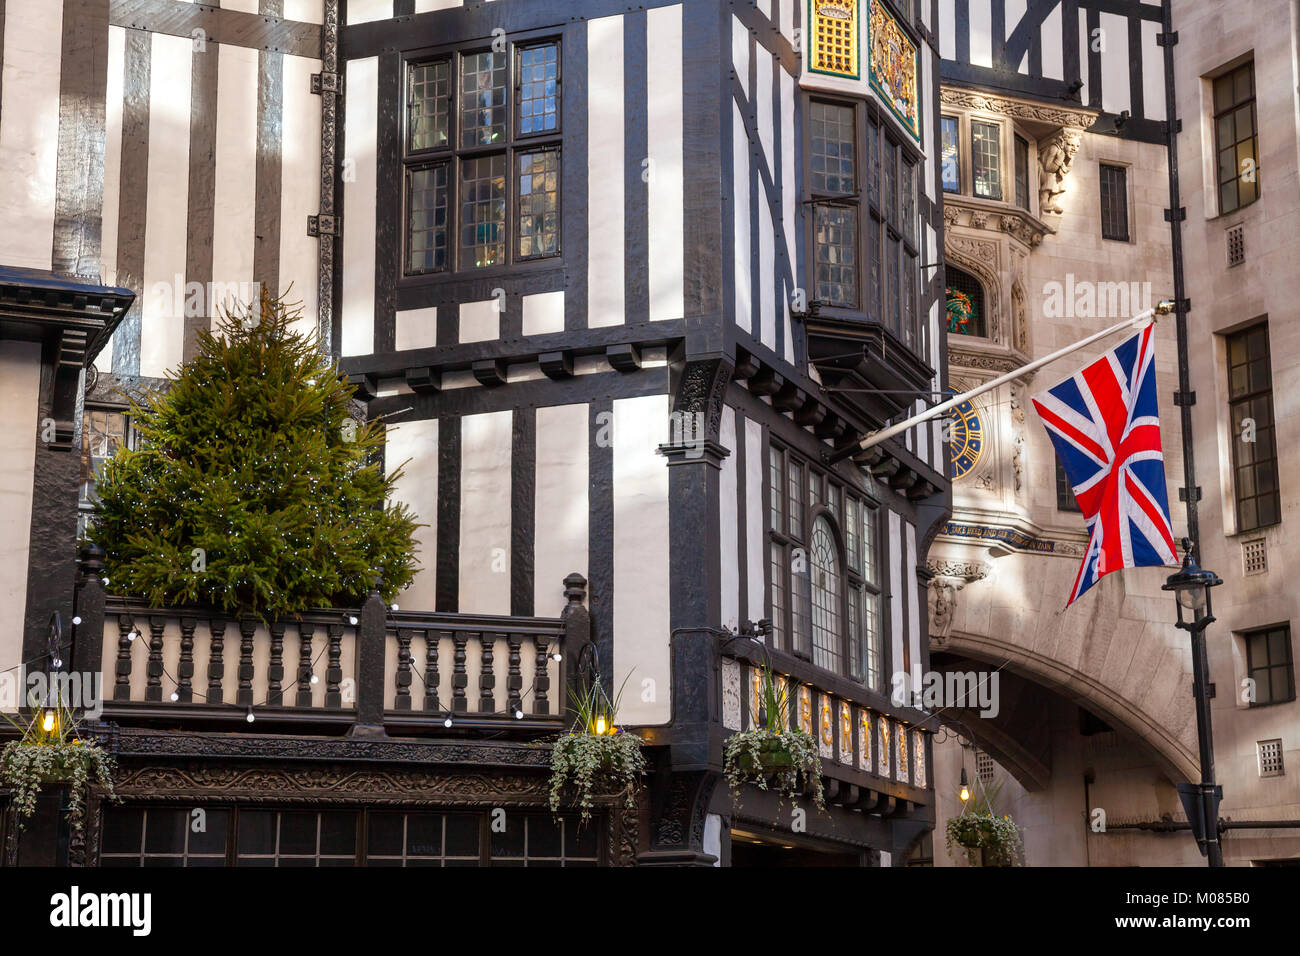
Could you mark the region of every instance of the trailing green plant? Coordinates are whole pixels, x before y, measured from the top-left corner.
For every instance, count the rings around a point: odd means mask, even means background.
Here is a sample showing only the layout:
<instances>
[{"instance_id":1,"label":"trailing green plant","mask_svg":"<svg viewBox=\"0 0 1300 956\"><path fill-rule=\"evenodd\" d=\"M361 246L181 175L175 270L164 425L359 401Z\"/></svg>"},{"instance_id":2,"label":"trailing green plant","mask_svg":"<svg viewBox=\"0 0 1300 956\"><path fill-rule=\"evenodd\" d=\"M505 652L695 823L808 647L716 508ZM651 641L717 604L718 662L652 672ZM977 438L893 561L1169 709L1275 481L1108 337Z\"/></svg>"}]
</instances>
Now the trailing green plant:
<instances>
[{"instance_id":1,"label":"trailing green plant","mask_svg":"<svg viewBox=\"0 0 1300 956\"><path fill-rule=\"evenodd\" d=\"M816 806L824 811L824 795L820 777L821 759L815 739L804 731L790 729L788 692L775 679L768 664L759 667L760 681L758 726L754 729L733 734L724 744L724 775L733 794L738 799L742 784L752 783L760 789L769 790L769 777L780 799L794 798L804 792L804 781L811 785Z\"/></svg>"},{"instance_id":2,"label":"trailing green plant","mask_svg":"<svg viewBox=\"0 0 1300 956\"><path fill-rule=\"evenodd\" d=\"M58 706L36 711L25 724L7 715L2 716L22 734L20 739L6 743L0 753L0 783L11 791L11 801L20 822L35 813L36 801L43 784L65 784L69 787L68 816L70 827L79 832L84 827L85 797L91 785L99 786L108 799L117 800L113 777L115 768L113 758L95 741L81 739L76 733L77 723L71 711Z\"/></svg>"},{"instance_id":3,"label":"trailing green plant","mask_svg":"<svg viewBox=\"0 0 1300 956\"><path fill-rule=\"evenodd\" d=\"M616 720L623 686L611 701L597 678L583 692L569 689L569 698L575 717L571 730L554 743L551 760L550 805L553 812L558 812L566 787L571 787L583 823L590 819L596 793L612 791L623 797L626 808L635 809L639 781L645 770L645 759L641 750L642 740L636 735L616 728Z\"/></svg>"},{"instance_id":4,"label":"trailing green plant","mask_svg":"<svg viewBox=\"0 0 1300 956\"><path fill-rule=\"evenodd\" d=\"M86 536L106 551L106 566L115 591L147 600L151 605L206 604L233 614L268 618L323 606L355 606L364 601L377 576L386 603L411 581L415 567L413 533L417 525L407 506L388 500L402 469L383 472L383 423L357 420L353 408L354 389L320 350L318 336L294 329L299 310L264 291L259 301L225 310L216 333L198 331L198 354L179 368L164 388L146 390L130 409L139 440L136 448L122 448L105 465L96 483L97 507Z\"/></svg>"},{"instance_id":5,"label":"trailing green plant","mask_svg":"<svg viewBox=\"0 0 1300 956\"><path fill-rule=\"evenodd\" d=\"M978 793L972 795L970 803L964 807L961 815L949 819L946 825L946 847L951 857L958 858L953 846L961 847L971 865L977 864L977 851L983 851L983 865L1002 867L1023 865L1024 850L1020 830L1009 815L996 813L994 804L1001 791L1001 781L986 783L979 779Z\"/></svg>"}]
</instances>

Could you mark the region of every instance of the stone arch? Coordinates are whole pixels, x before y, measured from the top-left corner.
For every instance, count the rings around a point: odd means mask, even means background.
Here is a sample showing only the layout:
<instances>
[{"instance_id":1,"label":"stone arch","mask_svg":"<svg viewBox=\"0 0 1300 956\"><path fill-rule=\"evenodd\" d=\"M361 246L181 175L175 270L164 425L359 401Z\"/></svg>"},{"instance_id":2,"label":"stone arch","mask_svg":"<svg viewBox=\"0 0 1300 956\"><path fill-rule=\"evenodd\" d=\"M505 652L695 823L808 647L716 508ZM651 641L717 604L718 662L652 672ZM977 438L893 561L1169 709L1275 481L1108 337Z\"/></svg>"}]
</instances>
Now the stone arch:
<instances>
[{"instance_id":1,"label":"stone arch","mask_svg":"<svg viewBox=\"0 0 1300 956\"><path fill-rule=\"evenodd\" d=\"M1158 767L1174 782L1199 780L1199 761L1189 741L1172 730L1174 723L1162 715L1153 714L1102 681L1098 676L1010 639L953 630L946 638L932 638L931 650L970 658L992 667L1002 667L1083 706L1114 727L1121 728L1141 744ZM981 719L964 720L955 712L952 717L986 749L997 756L1028 790L1039 789L1045 785L1048 768L1021 751L1009 735L999 733ZM1191 692L1185 694L1186 712L1192 714Z\"/></svg>"}]
</instances>

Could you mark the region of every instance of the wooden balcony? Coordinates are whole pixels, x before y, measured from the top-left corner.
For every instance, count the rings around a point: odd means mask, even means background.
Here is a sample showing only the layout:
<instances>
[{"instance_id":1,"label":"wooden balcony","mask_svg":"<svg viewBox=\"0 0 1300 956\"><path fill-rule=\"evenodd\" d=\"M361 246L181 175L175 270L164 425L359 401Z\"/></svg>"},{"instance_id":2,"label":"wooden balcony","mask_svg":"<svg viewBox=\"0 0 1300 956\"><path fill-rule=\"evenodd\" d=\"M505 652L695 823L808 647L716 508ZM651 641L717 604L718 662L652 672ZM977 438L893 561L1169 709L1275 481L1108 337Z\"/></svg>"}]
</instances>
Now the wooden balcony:
<instances>
[{"instance_id":1,"label":"wooden balcony","mask_svg":"<svg viewBox=\"0 0 1300 956\"><path fill-rule=\"evenodd\" d=\"M590 638L583 577L574 574L564 580L569 603L560 619L390 610L374 592L361 608L312 610L285 620L240 619L199 607L153 608L140 601L105 594L100 562L83 550L77 593L73 642L75 670L104 674L102 720L122 726L351 736L449 736L508 730L519 737L558 733L565 720L568 650L578 651Z\"/></svg>"}]
</instances>

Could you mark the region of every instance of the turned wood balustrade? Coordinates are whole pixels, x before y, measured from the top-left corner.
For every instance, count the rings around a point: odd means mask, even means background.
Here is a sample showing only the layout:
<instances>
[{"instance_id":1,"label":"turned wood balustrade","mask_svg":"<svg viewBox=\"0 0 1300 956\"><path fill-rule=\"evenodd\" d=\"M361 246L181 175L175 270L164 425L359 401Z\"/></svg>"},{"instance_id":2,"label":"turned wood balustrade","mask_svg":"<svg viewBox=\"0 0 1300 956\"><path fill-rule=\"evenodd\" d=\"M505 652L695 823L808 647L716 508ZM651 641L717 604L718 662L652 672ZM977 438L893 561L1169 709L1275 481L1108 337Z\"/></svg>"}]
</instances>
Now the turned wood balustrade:
<instances>
[{"instance_id":1,"label":"turned wood balustrade","mask_svg":"<svg viewBox=\"0 0 1300 956\"><path fill-rule=\"evenodd\" d=\"M521 732L555 732L565 724L570 656L591 640L584 577L571 573L564 582L567 604L560 619L392 610L373 592L361 608L312 610L284 620L242 619L200 608L160 608L106 593L101 552L92 546L82 550L76 596L73 665L78 672L103 672L104 720L175 725L178 718L209 726L249 730L248 714L253 713L255 727L300 725L309 732L411 735L509 726Z\"/></svg>"}]
</instances>

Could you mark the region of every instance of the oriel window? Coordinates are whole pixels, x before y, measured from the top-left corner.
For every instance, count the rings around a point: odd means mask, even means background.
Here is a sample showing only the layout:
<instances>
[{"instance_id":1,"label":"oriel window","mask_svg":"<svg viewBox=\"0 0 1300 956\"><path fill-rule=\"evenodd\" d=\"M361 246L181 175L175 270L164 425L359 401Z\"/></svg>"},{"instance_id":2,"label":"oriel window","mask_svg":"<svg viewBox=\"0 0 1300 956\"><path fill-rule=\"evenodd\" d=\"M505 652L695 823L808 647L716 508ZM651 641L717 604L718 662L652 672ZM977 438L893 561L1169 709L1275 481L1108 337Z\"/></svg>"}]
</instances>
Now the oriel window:
<instances>
[{"instance_id":1,"label":"oriel window","mask_svg":"<svg viewBox=\"0 0 1300 956\"><path fill-rule=\"evenodd\" d=\"M769 496L780 504L769 509L770 591L773 647L809 659L819 667L851 677L880 692L884 667L880 606L881 589L876 506L786 448L774 445L769 449Z\"/></svg>"},{"instance_id":2,"label":"oriel window","mask_svg":"<svg viewBox=\"0 0 1300 956\"><path fill-rule=\"evenodd\" d=\"M810 174L814 205L816 299L843 308L856 308L858 304L858 214L856 136L854 107L812 100L810 106L811 138Z\"/></svg>"},{"instance_id":3,"label":"oriel window","mask_svg":"<svg viewBox=\"0 0 1300 956\"><path fill-rule=\"evenodd\" d=\"M405 240L403 271L408 276L470 271L560 255L561 139L560 43L556 40L511 44L506 50L470 50L408 63L405 150Z\"/></svg>"}]
</instances>

